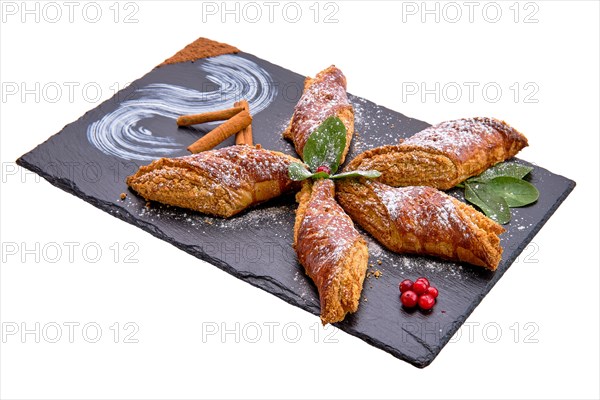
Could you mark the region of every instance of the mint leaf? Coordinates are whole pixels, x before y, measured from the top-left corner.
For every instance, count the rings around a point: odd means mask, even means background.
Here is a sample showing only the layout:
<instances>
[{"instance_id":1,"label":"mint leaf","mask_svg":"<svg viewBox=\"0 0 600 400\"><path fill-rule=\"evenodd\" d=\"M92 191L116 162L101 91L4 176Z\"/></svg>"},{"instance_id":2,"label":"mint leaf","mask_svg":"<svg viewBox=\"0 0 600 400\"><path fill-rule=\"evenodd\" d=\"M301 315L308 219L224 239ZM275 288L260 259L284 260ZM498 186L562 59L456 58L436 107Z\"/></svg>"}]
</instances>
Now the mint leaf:
<instances>
[{"instance_id":1,"label":"mint leaf","mask_svg":"<svg viewBox=\"0 0 600 400\"><path fill-rule=\"evenodd\" d=\"M329 178L330 176L328 173L324 172L318 172L311 175L312 180L313 179L320 179Z\"/></svg>"},{"instance_id":2,"label":"mint leaf","mask_svg":"<svg viewBox=\"0 0 600 400\"><path fill-rule=\"evenodd\" d=\"M523 178L533 170L533 167L531 167L514 162L504 162L491 167L478 176L469 179L470 182L487 182L495 178L500 177L511 177L519 179Z\"/></svg>"},{"instance_id":3,"label":"mint leaf","mask_svg":"<svg viewBox=\"0 0 600 400\"><path fill-rule=\"evenodd\" d=\"M368 170L364 171L359 170L355 171L350 171L331 176L331 179L340 179L349 178L362 177L370 179L376 178L381 176L381 172L374 170Z\"/></svg>"},{"instance_id":4,"label":"mint leaf","mask_svg":"<svg viewBox=\"0 0 600 400\"><path fill-rule=\"evenodd\" d=\"M471 178L456 187L465 187L465 199L471 203L477 206L489 217L502 224L510 222L510 208L524 206L532 203L538 200L539 196L539 192L535 186L528 182L522 179L534 169L531 167L514 162L500 163L488 169L478 176Z\"/></svg>"},{"instance_id":5,"label":"mint leaf","mask_svg":"<svg viewBox=\"0 0 600 400\"><path fill-rule=\"evenodd\" d=\"M510 208L506 200L494 191L490 189L488 185L484 183L480 184L476 183L465 183L465 199L480 208L482 212L490 218L501 224L505 224L509 222L511 218Z\"/></svg>"},{"instance_id":6,"label":"mint leaf","mask_svg":"<svg viewBox=\"0 0 600 400\"><path fill-rule=\"evenodd\" d=\"M300 163L291 163L288 167L288 175L292 180L297 181L301 181L306 179L312 176L311 172L302 164Z\"/></svg>"},{"instance_id":7,"label":"mint leaf","mask_svg":"<svg viewBox=\"0 0 600 400\"><path fill-rule=\"evenodd\" d=\"M319 166L328 166L332 175L337 171L343 151L346 145L346 129L342 121L337 117L329 117L315 130L310 135L303 149L303 157L305 162L309 167L311 171L316 171Z\"/></svg>"},{"instance_id":8,"label":"mint leaf","mask_svg":"<svg viewBox=\"0 0 600 400\"><path fill-rule=\"evenodd\" d=\"M507 176L501 176L491 180L485 184L490 190L505 199L509 207L521 207L532 203L538 200L539 196L539 192L536 187L530 183L518 178Z\"/></svg>"}]
</instances>

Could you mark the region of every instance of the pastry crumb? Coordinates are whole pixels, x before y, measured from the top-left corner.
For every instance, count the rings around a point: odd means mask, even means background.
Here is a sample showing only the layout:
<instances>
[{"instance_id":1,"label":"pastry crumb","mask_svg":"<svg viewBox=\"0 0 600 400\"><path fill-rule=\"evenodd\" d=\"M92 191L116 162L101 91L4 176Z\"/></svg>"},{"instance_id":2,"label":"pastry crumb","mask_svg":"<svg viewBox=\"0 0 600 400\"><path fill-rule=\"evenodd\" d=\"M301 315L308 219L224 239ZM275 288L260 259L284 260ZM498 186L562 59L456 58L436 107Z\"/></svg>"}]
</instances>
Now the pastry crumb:
<instances>
[{"instance_id":1,"label":"pastry crumb","mask_svg":"<svg viewBox=\"0 0 600 400\"><path fill-rule=\"evenodd\" d=\"M379 270L375 270L373 273L373 275L377 278L379 278L382 274L383 273Z\"/></svg>"},{"instance_id":2,"label":"pastry crumb","mask_svg":"<svg viewBox=\"0 0 600 400\"><path fill-rule=\"evenodd\" d=\"M151 206L151 202L147 201L145 205L145 206L148 210Z\"/></svg>"},{"instance_id":3,"label":"pastry crumb","mask_svg":"<svg viewBox=\"0 0 600 400\"><path fill-rule=\"evenodd\" d=\"M127 194L125 193L121 193L120 195L120 199L123 200L125 200L127 196Z\"/></svg>"},{"instance_id":4,"label":"pastry crumb","mask_svg":"<svg viewBox=\"0 0 600 400\"><path fill-rule=\"evenodd\" d=\"M380 265L382 265L382 261L381 260L377 260L377 264Z\"/></svg>"}]
</instances>

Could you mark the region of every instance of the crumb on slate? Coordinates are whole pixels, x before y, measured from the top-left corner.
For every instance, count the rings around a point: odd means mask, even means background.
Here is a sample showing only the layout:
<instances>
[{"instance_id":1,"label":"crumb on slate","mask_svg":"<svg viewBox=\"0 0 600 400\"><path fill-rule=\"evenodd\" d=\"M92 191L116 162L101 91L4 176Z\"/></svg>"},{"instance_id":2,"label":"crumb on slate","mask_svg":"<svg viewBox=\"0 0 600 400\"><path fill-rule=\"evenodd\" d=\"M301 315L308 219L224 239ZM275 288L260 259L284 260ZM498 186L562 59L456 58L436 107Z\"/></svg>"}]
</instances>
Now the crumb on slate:
<instances>
[{"instance_id":1,"label":"crumb on slate","mask_svg":"<svg viewBox=\"0 0 600 400\"><path fill-rule=\"evenodd\" d=\"M123 200L125 200L127 196L127 194L125 193L121 193L120 195L120 199Z\"/></svg>"}]
</instances>

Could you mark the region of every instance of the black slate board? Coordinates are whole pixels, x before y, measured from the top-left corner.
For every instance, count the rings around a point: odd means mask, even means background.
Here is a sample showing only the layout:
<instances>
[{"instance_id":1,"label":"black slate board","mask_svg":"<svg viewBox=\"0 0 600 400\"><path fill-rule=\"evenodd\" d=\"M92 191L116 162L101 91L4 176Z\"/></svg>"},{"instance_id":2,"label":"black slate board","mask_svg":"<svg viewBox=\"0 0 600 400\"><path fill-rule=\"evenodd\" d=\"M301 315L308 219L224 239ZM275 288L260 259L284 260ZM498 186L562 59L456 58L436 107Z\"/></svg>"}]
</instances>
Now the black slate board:
<instances>
[{"instance_id":1,"label":"black slate board","mask_svg":"<svg viewBox=\"0 0 600 400\"><path fill-rule=\"evenodd\" d=\"M217 102L231 103L250 94L260 103L261 95L277 92L266 108L254 116L253 127L255 142L266 148L295 154L292 146L280 136L301 93L304 77L249 54L241 53L235 56L230 55L156 68L19 159L18 164L37 173L52 183L118 218L135 225L195 256L211 263L233 275L315 315L319 314L318 294L310 279L304 274L291 247L295 205L293 196L280 198L228 220L213 218L185 210L154 204L148 207L143 199L128 190L124 178L149 161L136 159L127 160L101 151L90 143L86 134L89 125L120 108L127 109L127 104L148 96L147 86L156 83L173 84L203 92L219 91ZM513 210L513 219L502 237L503 259L496 272L425 257L396 255L385 250L366 234L372 262L382 273L380 278L370 277L365 280L362 302L358 311L335 326L418 367L427 367L575 186L573 181L536 166L530 178L540 191L540 201L530 206ZM369 148L394 143L421 130L429 125L355 96L350 97L355 107L357 136L354 141L348 159ZM270 76L269 89L252 87L252 79L242 84L218 88L218 75L202 70L217 62L231 62L233 56L258 65ZM432 313L408 312L399 305L398 281L422 275L428 277L440 290L439 300ZM188 154L184 148L212 127L178 128L172 118L157 116L151 113L134 125L133 129L145 128L155 136L175 139L171 156ZM118 197L123 191L129 194L124 201ZM223 146L234 144L231 137ZM460 192L451 192L456 196L461 198Z\"/></svg>"}]
</instances>

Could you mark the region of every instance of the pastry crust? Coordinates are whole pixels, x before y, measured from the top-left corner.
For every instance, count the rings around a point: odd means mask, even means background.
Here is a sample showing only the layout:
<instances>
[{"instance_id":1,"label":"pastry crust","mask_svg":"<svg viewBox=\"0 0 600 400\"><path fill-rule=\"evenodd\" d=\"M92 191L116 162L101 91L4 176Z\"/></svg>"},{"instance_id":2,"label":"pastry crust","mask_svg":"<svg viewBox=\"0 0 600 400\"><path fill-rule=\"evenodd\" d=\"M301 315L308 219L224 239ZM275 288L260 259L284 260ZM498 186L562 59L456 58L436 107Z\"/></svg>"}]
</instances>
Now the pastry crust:
<instances>
[{"instance_id":1,"label":"pastry crust","mask_svg":"<svg viewBox=\"0 0 600 400\"><path fill-rule=\"evenodd\" d=\"M366 242L355 228L351 219L334 200L335 184L330 179L321 179L313 183L308 180L304 181L302 189L296 196L299 206L296 213L294 232L294 248L300 262L304 267L306 272L316 285L319 292L321 307L321 319L323 324L332 323L343 320L346 314L357 311L368 262L368 250Z\"/></svg>"},{"instance_id":2,"label":"pastry crust","mask_svg":"<svg viewBox=\"0 0 600 400\"><path fill-rule=\"evenodd\" d=\"M311 133L326 119L332 116L338 116L346 128L346 145L339 164L344 162L347 153L354 133L354 110L347 97L346 88L346 79L341 70L333 65L318 73L314 79L309 77L305 79L303 94L295 107L294 113L286 129L283 133L283 137L293 142L297 153L302 157L304 147Z\"/></svg>"},{"instance_id":3,"label":"pastry crust","mask_svg":"<svg viewBox=\"0 0 600 400\"><path fill-rule=\"evenodd\" d=\"M398 145L385 146L369 150L359 155L347 166L346 170L378 170L383 174L377 181L393 186L429 186L444 190L449 189L468 178L479 174L494 165L512 157L528 145L526 137L504 122L493 118L481 118L477 117L444 122L426 129L403 141Z\"/></svg>"},{"instance_id":4,"label":"pastry crust","mask_svg":"<svg viewBox=\"0 0 600 400\"><path fill-rule=\"evenodd\" d=\"M299 183L291 180L288 176L288 165L299 160L286 154L245 145L237 145L177 158L162 158L140 168L137 173L127 178L127 184L146 199L222 217L230 217L249 207L299 188Z\"/></svg>"},{"instance_id":5,"label":"pastry crust","mask_svg":"<svg viewBox=\"0 0 600 400\"><path fill-rule=\"evenodd\" d=\"M435 256L450 260L465 262L492 270L496 269L501 259L502 251L498 235L505 231L501 226L470 206L434 188L422 186L414 186L394 188L379 182L363 180L349 180L337 182L337 199L344 209L356 222L390 250L399 253L408 253Z\"/></svg>"}]
</instances>

